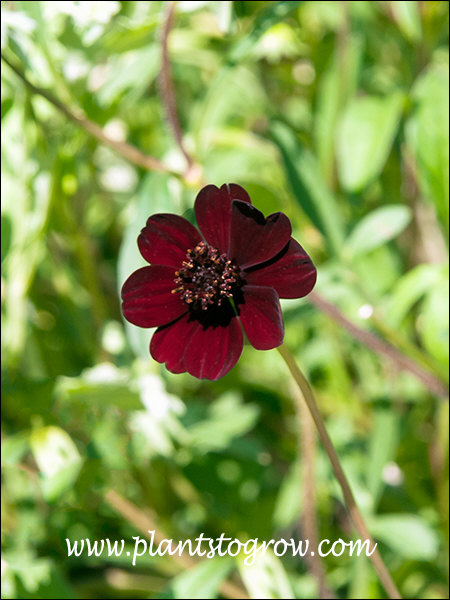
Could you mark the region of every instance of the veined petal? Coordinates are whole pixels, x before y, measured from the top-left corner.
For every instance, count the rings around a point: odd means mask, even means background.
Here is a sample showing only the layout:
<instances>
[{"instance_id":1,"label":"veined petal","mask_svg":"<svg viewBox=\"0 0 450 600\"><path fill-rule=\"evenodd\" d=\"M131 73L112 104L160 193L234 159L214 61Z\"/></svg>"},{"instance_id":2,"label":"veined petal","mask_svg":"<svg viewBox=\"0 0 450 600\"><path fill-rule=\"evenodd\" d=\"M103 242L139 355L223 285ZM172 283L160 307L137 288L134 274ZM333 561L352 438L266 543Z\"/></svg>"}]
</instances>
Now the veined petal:
<instances>
[{"instance_id":1,"label":"veined petal","mask_svg":"<svg viewBox=\"0 0 450 600\"><path fill-rule=\"evenodd\" d=\"M300 298L308 294L313 288L315 284L317 276L316 269L309 256L297 241L291 238L285 249L271 260L263 264L257 266L244 274L245 280L251 285L266 286L273 287L277 292L280 298Z\"/></svg>"},{"instance_id":2,"label":"veined petal","mask_svg":"<svg viewBox=\"0 0 450 600\"><path fill-rule=\"evenodd\" d=\"M166 325L157 329L152 338L150 345L150 352L152 357L157 361L161 363L165 363L168 370L174 373L182 373L187 371L184 362L184 355L186 348L186 344L198 326L198 323L189 320L189 314L186 314L176 321Z\"/></svg>"},{"instance_id":3,"label":"veined petal","mask_svg":"<svg viewBox=\"0 0 450 600\"><path fill-rule=\"evenodd\" d=\"M230 243L228 253L229 258L235 260L240 267L244 269L267 261L272 258L284 248L290 239L292 229L288 217L280 212L269 215L266 220L261 212L252 205L238 201L232 201Z\"/></svg>"},{"instance_id":4,"label":"veined petal","mask_svg":"<svg viewBox=\"0 0 450 600\"><path fill-rule=\"evenodd\" d=\"M277 292L272 288L247 285L242 288L244 299L244 303L239 305L239 309L240 319L245 332L250 343L255 349L262 350L268 350L282 345L284 334L284 327L281 309Z\"/></svg>"},{"instance_id":5,"label":"veined petal","mask_svg":"<svg viewBox=\"0 0 450 600\"><path fill-rule=\"evenodd\" d=\"M187 371L196 378L216 380L225 375L238 361L243 349L243 334L238 319L234 317L227 326L207 327L205 328L199 323L186 348L184 360Z\"/></svg>"},{"instance_id":6,"label":"veined petal","mask_svg":"<svg viewBox=\"0 0 450 600\"><path fill-rule=\"evenodd\" d=\"M141 327L153 327L163 325L177 318L186 312L186 305L178 294L171 293L175 287L173 267L155 265L141 268L136 271L127 279L122 288L122 313L128 321Z\"/></svg>"},{"instance_id":7,"label":"veined petal","mask_svg":"<svg viewBox=\"0 0 450 600\"><path fill-rule=\"evenodd\" d=\"M208 185L201 190L197 196L195 203L195 214L199 228L207 242L225 254L228 250L230 231L231 209L233 200L239 200L245 203L251 203L250 197L242 187L236 184L223 184L220 189L214 185Z\"/></svg>"},{"instance_id":8,"label":"veined petal","mask_svg":"<svg viewBox=\"0 0 450 600\"><path fill-rule=\"evenodd\" d=\"M142 230L138 238L138 246L141 253L145 260L154 265L163 265L178 268L186 258L187 250L195 247L201 239L200 234L194 226L185 219L177 215L160 213L152 216L147 220L146 226Z\"/></svg>"}]
</instances>

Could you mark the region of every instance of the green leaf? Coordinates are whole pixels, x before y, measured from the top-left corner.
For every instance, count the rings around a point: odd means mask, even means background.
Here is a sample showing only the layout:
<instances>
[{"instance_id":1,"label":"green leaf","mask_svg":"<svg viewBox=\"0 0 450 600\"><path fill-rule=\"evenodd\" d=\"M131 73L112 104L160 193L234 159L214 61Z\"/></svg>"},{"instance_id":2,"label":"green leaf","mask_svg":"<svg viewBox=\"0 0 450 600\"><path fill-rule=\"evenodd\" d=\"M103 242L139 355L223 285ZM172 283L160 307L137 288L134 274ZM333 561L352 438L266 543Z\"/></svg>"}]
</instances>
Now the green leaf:
<instances>
[{"instance_id":1,"label":"green leaf","mask_svg":"<svg viewBox=\"0 0 450 600\"><path fill-rule=\"evenodd\" d=\"M394 288L389 293L389 299L387 307L385 311L386 318L395 326L399 326L413 306L417 302L438 282L442 270L439 265L429 264L423 264L415 267L402 276Z\"/></svg>"},{"instance_id":2,"label":"green leaf","mask_svg":"<svg viewBox=\"0 0 450 600\"><path fill-rule=\"evenodd\" d=\"M147 17L145 22L133 28L130 27L127 20L116 19L115 24L115 28L104 34L100 39L95 42L94 47L98 47L98 49L109 54L114 54L131 51L145 46L146 47L152 42L154 38L152 34L158 25L158 15L151 15Z\"/></svg>"},{"instance_id":3,"label":"green leaf","mask_svg":"<svg viewBox=\"0 0 450 600\"><path fill-rule=\"evenodd\" d=\"M284 124L277 122L272 125L269 132L270 136L279 148L290 186L295 198L310 220L323 235L330 250L335 254L339 254L343 245L344 233L342 219L337 201L324 182L315 157L306 149L299 144L293 131Z\"/></svg>"},{"instance_id":4,"label":"green leaf","mask_svg":"<svg viewBox=\"0 0 450 600\"><path fill-rule=\"evenodd\" d=\"M432 64L418 80L413 91L414 110L406 125L406 137L409 148L416 159L418 180L421 192L425 199L433 203L443 226L447 229L449 224L449 84L448 65L436 63Z\"/></svg>"},{"instance_id":5,"label":"green leaf","mask_svg":"<svg viewBox=\"0 0 450 600\"><path fill-rule=\"evenodd\" d=\"M31 435L30 443L33 454L42 476L41 482L43 494L48 502L53 502L57 500L67 491L71 489L78 476L82 461L77 448L68 433L56 426L47 426L34 430Z\"/></svg>"},{"instance_id":6,"label":"green leaf","mask_svg":"<svg viewBox=\"0 0 450 600\"><path fill-rule=\"evenodd\" d=\"M422 317L420 323L420 334L424 345L428 352L448 366L449 358L449 283L448 279L442 279L436 287L432 288L424 302Z\"/></svg>"},{"instance_id":7,"label":"green leaf","mask_svg":"<svg viewBox=\"0 0 450 600\"><path fill-rule=\"evenodd\" d=\"M359 192L371 182L382 170L387 159L400 122L403 105L403 96L399 94L394 94L385 98L370 96L355 98L349 105L342 116L338 129L337 142L337 159L339 179L344 189L349 192Z\"/></svg>"},{"instance_id":8,"label":"green leaf","mask_svg":"<svg viewBox=\"0 0 450 600\"><path fill-rule=\"evenodd\" d=\"M225 34L230 33L231 28L233 19L233 2L229 0L221 0L219 1L211 2L211 10L214 14L216 18L217 24L220 31Z\"/></svg>"},{"instance_id":9,"label":"green leaf","mask_svg":"<svg viewBox=\"0 0 450 600\"><path fill-rule=\"evenodd\" d=\"M346 46L346 54L344 58L337 50L329 67L322 77L319 84L317 107L314 122L314 140L321 171L327 182L331 184L334 177L336 151L335 147L336 131L341 110L355 93L361 67L363 46L361 38L352 35ZM345 72L340 66L345 59Z\"/></svg>"},{"instance_id":10,"label":"green leaf","mask_svg":"<svg viewBox=\"0 0 450 600\"><path fill-rule=\"evenodd\" d=\"M412 0L396 0L388 2L394 18L403 34L409 39L414 42L416 42L422 38L422 31L420 15L419 2Z\"/></svg>"},{"instance_id":11,"label":"green leaf","mask_svg":"<svg viewBox=\"0 0 450 600\"><path fill-rule=\"evenodd\" d=\"M277 496L276 502L273 514L273 523L276 528L284 528L292 526L299 518L301 507L299 500L302 496L302 487L301 466L300 462L296 462L285 476Z\"/></svg>"},{"instance_id":12,"label":"green leaf","mask_svg":"<svg viewBox=\"0 0 450 600\"><path fill-rule=\"evenodd\" d=\"M105 363L84 371L81 376L76 378L60 377L58 381L57 392L62 398L72 402L82 402L89 405L102 406L114 406L118 408L133 410L142 408L138 390L131 387L129 378L118 370L113 365Z\"/></svg>"},{"instance_id":13,"label":"green leaf","mask_svg":"<svg viewBox=\"0 0 450 600\"><path fill-rule=\"evenodd\" d=\"M8 97L6 98L1 100L1 120L3 120L6 116L14 104L14 100L12 98Z\"/></svg>"},{"instance_id":14,"label":"green leaf","mask_svg":"<svg viewBox=\"0 0 450 600\"><path fill-rule=\"evenodd\" d=\"M75 592L61 574L58 568L50 558L46 557L38 557L34 550L26 549L22 549L11 552L5 553L4 560L4 564L5 570L11 574L15 575L17 587L19 588L15 595L6 594L6 586L4 586L4 573L2 573L2 598L13 598L17 597L59 599L71 599L76 596Z\"/></svg>"},{"instance_id":15,"label":"green leaf","mask_svg":"<svg viewBox=\"0 0 450 600\"><path fill-rule=\"evenodd\" d=\"M21 432L14 435L6 437L1 444L1 463L13 466L20 462L23 457L29 449L29 432Z\"/></svg>"},{"instance_id":16,"label":"green leaf","mask_svg":"<svg viewBox=\"0 0 450 600\"><path fill-rule=\"evenodd\" d=\"M253 71L244 65L237 66L226 66L222 68L214 79L209 85L205 96L192 113L190 128L192 133L195 137L195 143L199 156L206 158L210 150L211 142L219 127L238 117L247 116L254 118L258 113L262 114L266 99L260 82Z\"/></svg>"},{"instance_id":17,"label":"green leaf","mask_svg":"<svg viewBox=\"0 0 450 600\"><path fill-rule=\"evenodd\" d=\"M374 422L369 444L369 460L367 474L367 485L369 490L373 497L375 507L384 485L382 476L385 465L390 461L394 460L399 439L399 427L400 423L398 415L391 409L386 410L376 410L374 416Z\"/></svg>"},{"instance_id":18,"label":"green leaf","mask_svg":"<svg viewBox=\"0 0 450 600\"><path fill-rule=\"evenodd\" d=\"M263 34L275 25L283 21L300 6L301 1L293 0L283 0L267 5L257 16L253 21L251 30L247 36L241 38L237 44L232 50L229 56L229 62L236 63L242 61L253 49Z\"/></svg>"},{"instance_id":19,"label":"green leaf","mask_svg":"<svg viewBox=\"0 0 450 600\"><path fill-rule=\"evenodd\" d=\"M364 217L355 227L351 233L346 243L346 249L353 255L359 255L364 254L375 249L396 237L404 230L409 223L412 217L411 209L407 206L401 205L391 205L376 209Z\"/></svg>"},{"instance_id":20,"label":"green leaf","mask_svg":"<svg viewBox=\"0 0 450 600\"><path fill-rule=\"evenodd\" d=\"M10 216L2 213L1 216L1 262L3 262L6 257L11 246L12 236L12 222Z\"/></svg>"},{"instance_id":21,"label":"green leaf","mask_svg":"<svg viewBox=\"0 0 450 600\"><path fill-rule=\"evenodd\" d=\"M40 558L36 557L34 552L27 550L20 552L14 552L8 553L5 557L5 563L10 570L16 575L27 594L36 594L40 587L48 584L51 578L51 560L48 558Z\"/></svg>"},{"instance_id":22,"label":"green leaf","mask_svg":"<svg viewBox=\"0 0 450 600\"><path fill-rule=\"evenodd\" d=\"M245 564L245 555L241 555L238 565L240 573L251 599L274 599L279 598L290 599L295 597L282 562L268 548L264 553L262 550L256 553L253 564ZM250 554L248 557L248 562L252 562Z\"/></svg>"},{"instance_id":23,"label":"green leaf","mask_svg":"<svg viewBox=\"0 0 450 600\"><path fill-rule=\"evenodd\" d=\"M227 557L216 557L218 558L205 559L193 568L186 570L172 580L171 587L174 593L174 598L185 599L192 599L217 598L219 594L219 589L221 584L227 577L234 565L234 561Z\"/></svg>"},{"instance_id":24,"label":"green leaf","mask_svg":"<svg viewBox=\"0 0 450 600\"><path fill-rule=\"evenodd\" d=\"M108 78L97 93L98 100L102 106L106 106L121 98L119 97L127 91L127 100L137 101L156 77L160 68L160 48L154 44L147 44L144 48L140 48L117 56L111 62L110 68L108 72Z\"/></svg>"},{"instance_id":25,"label":"green leaf","mask_svg":"<svg viewBox=\"0 0 450 600\"><path fill-rule=\"evenodd\" d=\"M439 540L434 530L420 517L415 515L402 513L403 514L393 514L378 516L374 518L370 528L373 535L376 539L381 541L390 546L393 551L404 558L414 560L424 560L431 561L436 558L439 548Z\"/></svg>"},{"instance_id":26,"label":"green leaf","mask_svg":"<svg viewBox=\"0 0 450 600\"><path fill-rule=\"evenodd\" d=\"M205 452L213 450L220 450L228 447L234 438L241 436L252 428L255 424L259 415L259 408L255 405L243 404L240 398L230 392L222 396L211 405L208 414L208 418L193 425L188 430L189 436L192 444L195 449L201 452Z\"/></svg>"}]
</instances>

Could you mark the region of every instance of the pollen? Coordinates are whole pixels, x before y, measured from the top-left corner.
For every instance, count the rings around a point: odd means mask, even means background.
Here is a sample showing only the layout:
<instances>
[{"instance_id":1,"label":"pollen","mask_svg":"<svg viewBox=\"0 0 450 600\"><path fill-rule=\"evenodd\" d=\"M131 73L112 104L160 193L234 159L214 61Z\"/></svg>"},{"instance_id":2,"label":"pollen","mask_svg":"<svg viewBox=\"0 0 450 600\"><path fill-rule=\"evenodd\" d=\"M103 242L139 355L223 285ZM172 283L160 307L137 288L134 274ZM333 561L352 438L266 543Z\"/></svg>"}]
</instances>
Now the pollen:
<instances>
[{"instance_id":1,"label":"pollen","mask_svg":"<svg viewBox=\"0 0 450 600\"><path fill-rule=\"evenodd\" d=\"M175 286L171 293L179 293L191 310L206 310L213 306L220 306L225 298L232 298L234 294L241 284L238 267L217 249L201 241L195 248L189 249L181 267L175 273L176 277L174 281Z\"/></svg>"}]
</instances>

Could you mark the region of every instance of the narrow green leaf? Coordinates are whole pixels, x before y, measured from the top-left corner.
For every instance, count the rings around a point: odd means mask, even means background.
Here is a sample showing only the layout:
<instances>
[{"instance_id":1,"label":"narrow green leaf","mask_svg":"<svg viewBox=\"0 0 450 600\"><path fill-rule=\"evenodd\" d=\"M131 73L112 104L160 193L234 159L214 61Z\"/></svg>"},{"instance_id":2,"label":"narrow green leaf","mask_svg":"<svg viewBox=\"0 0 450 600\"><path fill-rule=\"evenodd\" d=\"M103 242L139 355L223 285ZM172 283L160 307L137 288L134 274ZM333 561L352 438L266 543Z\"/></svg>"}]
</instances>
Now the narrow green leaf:
<instances>
[{"instance_id":1,"label":"narrow green leaf","mask_svg":"<svg viewBox=\"0 0 450 600\"><path fill-rule=\"evenodd\" d=\"M241 398L230 392L222 396L211 405L208 414L208 418L192 425L188 430L189 438L193 447L200 452L207 452L213 450L217 451L228 447L234 438L241 436L254 427L259 415L259 408L253 404L243 404Z\"/></svg>"},{"instance_id":2,"label":"narrow green leaf","mask_svg":"<svg viewBox=\"0 0 450 600\"><path fill-rule=\"evenodd\" d=\"M240 573L251 599L257 599L264 598L269 599L284 598L286 599L295 598L288 577L281 560L274 555L269 548L266 552L260 551L256 554L253 564L244 564L245 555L241 555L241 560L237 561ZM253 558L249 554L247 562L251 563Z\"/></svg>"},{"instance_id":3,"label":"narrow green leaf","mask_svg":"<svg viewBox=\"0 0 450 600\"><path fill-rule=\"evenodd\" d=\"M11 436L5 437L1 444L1 463L3 464L12 466L18 463L23 457L29 449L29 432L23 431Z\"/></svg>"},{"instance_id":4,"label":"narrow green leaf","mask_svg":"<svg viewBox=\"0 0 450 600\"><path fill-rule=\"evenodd\" d=\"M129 385L125 384L110 384L106 382L98 383L91 383L80 378L61 378L59 386L59 391L67 400L78 403L82 402L88 405L104 406L109 407L114 406L118 408L126 409L130 410L142 408L138 393L130 389Z\"/></svg>"},{"instance_id":5,"label":"narrow green leaf","mask_svg":"<svg viewBox=\"0 0 450 600\"><path fill-rule=\"evenodd\" d=\"M220 585L226 578L233 567L234 562L228 557L216 557L218 558L206 559L193 568L185 571L173 579L171 584L174 594L174 598L181 599L201 599L208 598L213 599L218 597Z\"/></svg>"},{"instance_id":6,"label":"narrow green leaf","mask_svg":"<svg viewBox=\"0 0 450 600\"><path fill-rule=\"evenodd\" d=\"M68 433L56 426L48 426L33 430L30 439L30 443L33 454L42 476L41 484L43 493L47 501L52 502L58 500L60 496L71 488L76 480L82 464L82 459L74 443Z\"/></svg>"},{"instance_id":7,"label":"narrow green leaf","mask_svg":"<svg viewBox=\"0 0 450 600\"><path fill-rule=\"evenodd\" d=\"M211 9L215 16L219 29L222 33L226 34L230 32L233 18L233 2L229 0L220 0L222 1L212 2L211 5Z\"/></svg>"},{"instance_id":8,"label":"narrow green leaf","mask_svg":"<svg viewBox=\"0 0 450 600\"><path fill-rule=\"evenodd\" d=\"M427 264L421 264L409 271L399 279L395 287L389 291L389 301L385 312L387 320L395 326L399 326L415 303L419 301L427 292L435 286L440 276L441 269L439 265Z\"/></svg>"},{"instance_id":9,"label":"narrow green leaf","mask_svg":"<svg viewBox=\"0 0 450 600\"><path fill-rule=\"evenodd\" d=\"M448 65L433 63L418 80L413 91L414 110L406 125L406 137L408 145L417 163L417 172L420 189L424 198L433 203L443 226L447 232L449 223L449 84Z\"/></svg>"},{"instance_id":10,"label":"narrow green leaf","mask_svg":"<svg viewBox=\"0 0 450 600\"><path fill-rule=\"evenodd\" d=\"M355 93L361 66L363 46L362 40L355 35L348 39L344 57L341 52L336 51L329 67L322 77L319 84L317 106L314 122L314 139L321 170L326 181L331 184L334 177L336 150L335 145L337 124L342 109Z\"/></svg>"},{"instance_id":11,"label":"narrow green leaf","mask_svg":"<svg viewBox=\"0 0 450 600\"><path fill-rule=\"evenodd\" d=\"M251 32L246 36L240 39L238 43L232 50L229 56L229 62L234 63L242 61L252 50L264 33L273 26L284 20L300 6L301 1L293 0L283 0L269 4L257 15L253 23Z\"/></svg>"},{"instance_id":12,"label":"narrow green leaf","mask_svg":"<svg viewBox=\"0 0 450 600\"><path fill-rule=\"evenodd\" d=\"M438 286L431 289L424 302L422 318L420 322L420 334L424 345L430 354L447 365L449 360L449 282L448 277L440 281Z\"/></svg>"},{"instance_id":13,"label":"narrow green leaf","mask_svg":"<svg viewBox=\"0 0 450 600\"><path fill-rule=\"evenodd\" d=\"M400 205L391 205L376 209L364 217L355 227L351 233L346 243L346 249L351 253L361 255L377 248L400 234L406 227L409 223L412 217L411 210L408 206Z\"/></svg>"},{"instance_id":14,"label":"narrow green leaf","mask_svg":"<svg viewBox=\"0 0 450 600\"><path fill-rule=\"evenodd\" d=\"M403 34L409 39L414 42L416 42L422 38L422 31L420 15L419 2L412 0L396 0L388 2L394 18Z\"/></svg>"},{"instance_id":15,"label":"narrow green leaf","mask_svg":"<svg viewBox=\"0 0 450 600\"><path fill-rule=\"evenodd\" d=\"M416 515L402 513L378 516L374 518L370 528L375 539L383 542L402 557L413 560L425 560L430 561L436 558L439 547L439 540L434 530L420 517Z\"/></svg>"},{"instance_id":16,"label":"narrow green leaf","mask_svg":"<svg viewBox=\"0 0 450 600\"><path fill-rule=\"evenodd\" d=\"M97 93L98 100L102 106L107 106L120 98L123 93L127 92L127 100L133 99L135 103L142 95L158 74L160 67L160 50L157 45L148 43L144 47L124 53L114 57L111 61L108 78Z\"/></svg>"},{"instance_id":17,"label":"narrow green leaf","mask_svg":"<svg viewBox=\"0 0 450 600\"><path fill-rule=\"evenodd\" d=\"M153 33L158 24L158 16L148 16L146 22L133 28L130 27L128 22L117 19L115 24L115 28L104 34L100 39L96 41L95 46L100 50L109 54L115 54L129 51L148 46L154 38Z\"/></svg>"},{"instance_id":18,"label":"narrow green leaf","mask_svg":"<svg viewBox=\"0 0 450 600\"><path fill-rule=\"evenodd\" d=\"M385 98L370 96L356 98L349 105L343 114L338 128L337 143L337 161L339 178L344 189L349 192L359 192L381 172L387 159L400 122L403 104L403 96L399 94L394 94Z\"/></svg>"},{"instance_id":19,"label":"narrow green leaf","mask_svg":"<svg viewBox=\"0 0 450 600\"><path fill-rule=\"evenodd\" d=\"M3 262L7 255L11 245L12 235L12 221L9 215L2 213L1 216L1 262Z\"/></svg>"},{"instance_id":20,"label":"narrow green leaf","mask_svg":"<svg viewBox=\"0 0 450 600\"><path fill-rule=\"evenodd\" d=\"M280 489L277 498L273 514L273 523L276 528L284 528L292 526L298 519L300 515L301 507L299 500L302 496L302 488L301 465L296 461L284 478Z\"/></svg>"},{"instance_id":21,"label":"narrow green leaf","mask_svg":"<svg viewBox=\"0 0 450 600\"><path fill-rule=\"evenodd\" d=\"M7 97L7 98L1 100L1 120L3 120L6 116L14 104L14 102L13 98Z\"/></svg>"},{"instance_id":22,"label":"narrow green leaf","mask_svg":"<svg viewBox=\"0 0 450 600\"><path fill-rule=\"evenodd\" d=\"M266 99L260 82L252 70L243 65L235 66L226 65L219 72L209 86L205 96L193 112L191 120L191 131L195 137L196 147L199 153L206 157L210 151L212 137L216 136L219 127L241 115L249 115L249 109L251 105L253 114L261 113Z\"/></svg>"},{"instance_id":23,"label":"narrow green leaf","mask_svg":"<svg viewBox=\"0 0 450 600\"><path fill-rule=\"evenodd\" d=\"M321 174L316 160L312 153L300 145L295 136L294 132L284 124L277 122L270 127L269 135L279 148L291 190L300 206L311 221L323 235L330 251L339 256L343 243L344 237L344 228L338 204L334 196L326 185Z\"/></svg>"},{"instance_id":24,"label":"narrow green leaf","mask_svg":"<svg viewBox=\"0 0 450 600\"><path fill-rule=\"evenodd\" d=\"M384 485L382 476L385 465L390 461L394 460L399 438L399 417L392 409L376 411L374 417L374 423L369 445L369 460L367 474L367 486L373 497L375 507L381 493Z\"/></svg>"}]
</instances>

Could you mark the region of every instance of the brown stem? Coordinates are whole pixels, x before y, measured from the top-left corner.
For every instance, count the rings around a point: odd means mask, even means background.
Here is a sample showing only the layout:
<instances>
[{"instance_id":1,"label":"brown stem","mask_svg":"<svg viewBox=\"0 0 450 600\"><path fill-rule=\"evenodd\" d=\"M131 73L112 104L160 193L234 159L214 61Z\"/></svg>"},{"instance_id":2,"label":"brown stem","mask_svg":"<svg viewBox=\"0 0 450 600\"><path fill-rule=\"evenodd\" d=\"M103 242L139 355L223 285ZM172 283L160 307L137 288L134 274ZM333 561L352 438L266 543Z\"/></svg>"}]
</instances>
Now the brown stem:
<instances>
[{"instance_id":1,"label":"brown stem","mask_svg":"<svg viewBox=\"0 0 450 600\"><path fill-rule=\"evenodd\" d=\"M347 330L353 337L361 342L369 348L380 355L386 357L400 369L411 373L417 378L434 394L443 397L448 396L448 389L445 383L437 377L417 364L414 360L405 355L392 345L382 340L375 335L359 327L353 323L342 314L338 308L326 300L316 292L311 292L309 296L310 301L318 308Z\"/></svg>"},{"instance_id":2,"label":"brown stem","mask_svg":"<svg viewBox=\"0 0 450 600\"><path fill-rule=\"evenodd\" d=\"M310 571L318 583L319 599L332 599L336 597L326 583L322 560L317 551L319 540L316 514L315 469L316 437L311 417L304 402L300 402L298 397L295 403L298 421L299 437L299 449L302 461L303 501L301 521L304 537L309 540L310 546L315 553L308 553L305 558ZM295 389L294 394L299 395L299 390Z\"/></svg>"},{"instance_id":3,"label":"brown stem","mask_svg":"<svg viewBox=\"0 0 450 600\"><path fill-rule=\"evenodd\" d=\"M351 489L340 463L338 456L326 429L324 422L311 389L303 374L297 365L292 355L286 346L280 346L278 350L297 384L302 398L307 406L316 426L319 436L330 461L335 475L342 490L346 506L354 525L362 540L369 540L369 544L373 551L370 558L384 588L391 599L401 599L401 596L387 569L369 532L353 496Z\"/></svg>"},{"instance_id":4,"label":"brown stem","mask_svg":"<svg viewBox=\"0 0 450 600\"><path fill-rule=\"evenodd\" d=\"M29 81L21 67L15 64L1 52L1 59L10 67L32 93L42 96L70 120L86 131L90 135L95 138L101 143L109 147L130 162L144 169L170 173L180 178L181 174L172 170L166 165L154 157L145 154L134 146L126 142L115 140L106 135L103 129L96 123L88 119L80 109L70 108L63 103L50 92L33 84Z\"/></svg>"},{"instance_id":5,"label":"brown stem","mask_svg":"<svg viewBox=\"0 0 450 600\"><path fill-rule=\"evenodd\" d=\"M173 82L171 73L171 69L168 45L168 37L173 25L175 1L168 1L161 36L161 42L162 60L159 80L161 96L165 110L167 119L172 130L173 135L179 148L187 162L188 170L192 167L194 163L193 159L185 148L183 141L182 133L176 109L176 102Z\"/></svg>"},{"instance_id":6,"label":"brown stem","mask_svg":"<svg viewBox=\"0 0 450 600\"><path fill-rule=\"evenodd\" d=\"M155 532L155 540L158 544L165 539L170 539L156 524L152 516L144 512L113 490L110 490L106 493L105 498L108 504L125 519L134 525L137 529L147 536L150 530ZM220 590L223 596L233 599L240 599L244 600L250 598L244 589L232 582L228 581L224 581L220 586ZM183 569L187 569L195 567L199 562L192 557L181 554L175 554L171 556Z\"/></svg>"}]
</instances>

